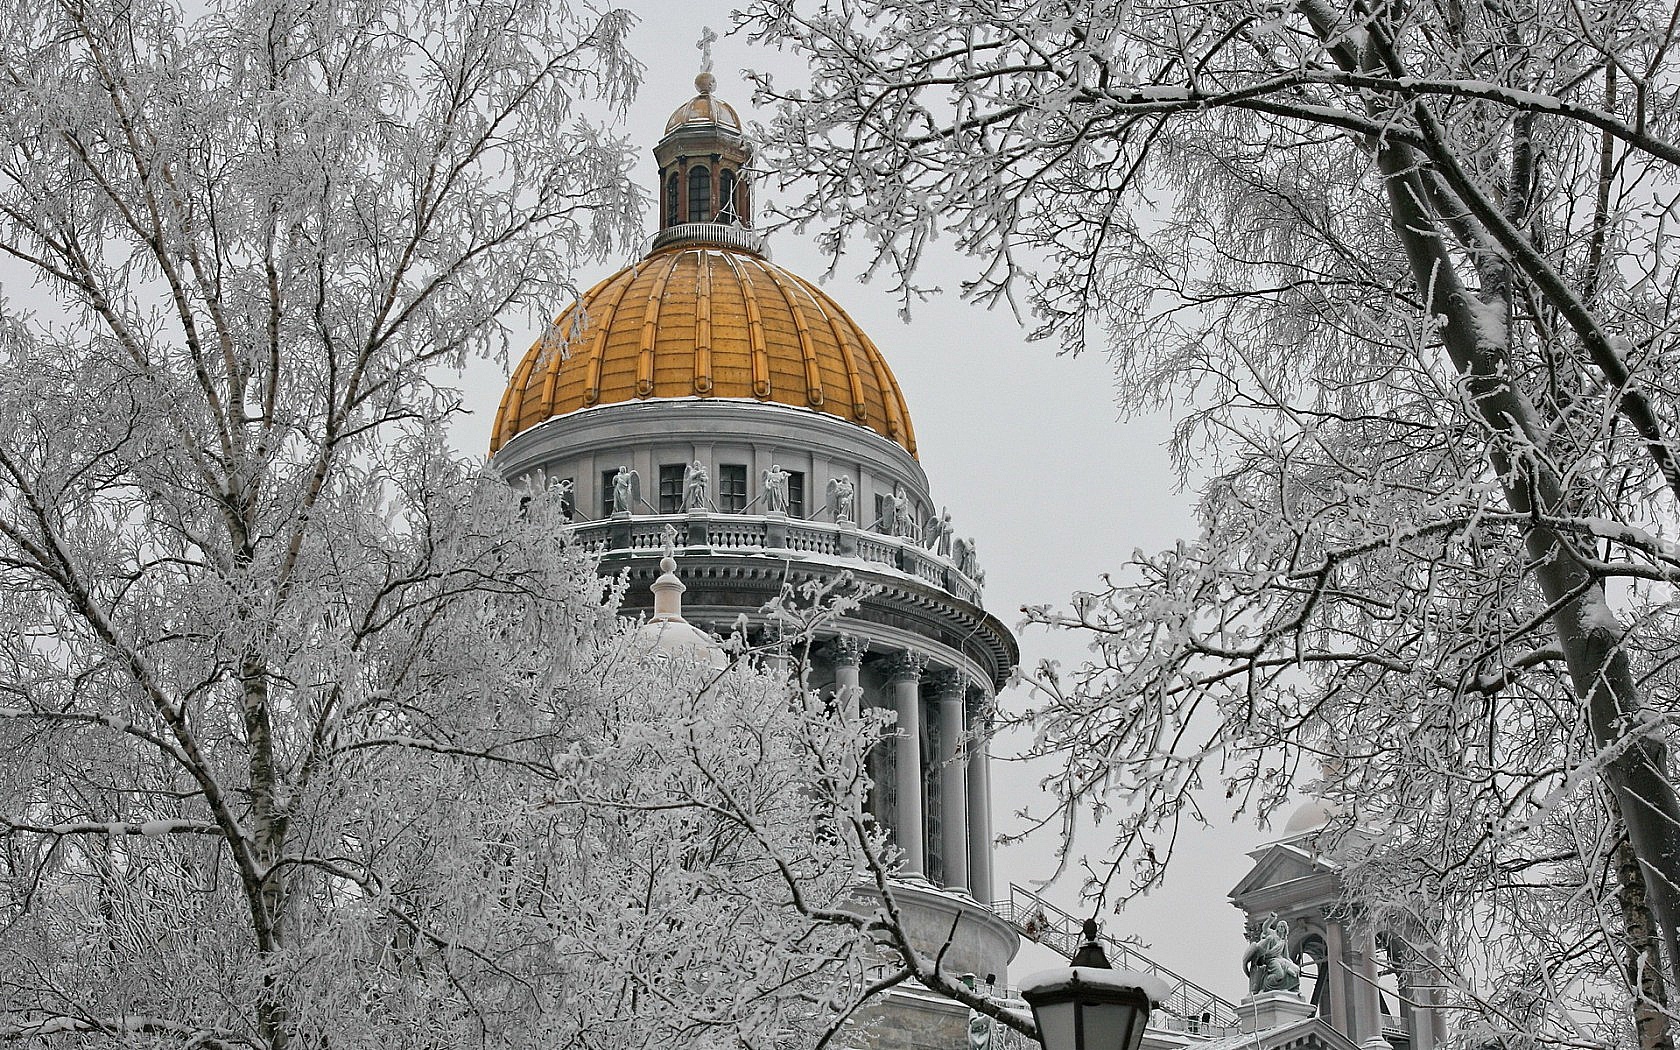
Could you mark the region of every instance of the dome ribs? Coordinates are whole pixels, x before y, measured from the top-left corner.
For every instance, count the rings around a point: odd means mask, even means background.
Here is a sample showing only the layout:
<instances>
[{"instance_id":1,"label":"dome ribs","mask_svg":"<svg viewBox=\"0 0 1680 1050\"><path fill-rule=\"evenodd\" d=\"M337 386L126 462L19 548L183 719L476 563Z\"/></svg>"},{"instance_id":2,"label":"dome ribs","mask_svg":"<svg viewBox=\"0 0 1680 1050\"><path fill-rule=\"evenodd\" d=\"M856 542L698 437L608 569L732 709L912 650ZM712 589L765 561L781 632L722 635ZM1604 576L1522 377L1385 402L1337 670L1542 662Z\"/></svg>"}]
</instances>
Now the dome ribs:
<instances>
[{"instance_id":1,"label":"dome ribs","mask_svg":"<svg viewBox=\"0 0 1680 1050\"><path fill-rule=\"evenodd\" d=\"M896 383L878 350L858 331L858 339L865 344L865 354L871 364L881 395L885 414L886 436L902 444L914 455L913 440L906 439L904 421L907 415Z\"/></svg>"},{"instance_id":2,"label":"dome ribs","mask_svg":"<svg viewBox=\"0 0 1680 1050\"><path fill-rule=\"evenodd\" d=\"M584 394L585 407L597 404L600 398L601 379L608 338L612 327L612 322L635 280L636 268L621 273L622 284L605 314L591 325L594 329L595 335L586 369L586 384ZM547 410L552 413L555 409L551 405Z\"/></svg>"},{"instance_id":3,"label":"dome ribs","mask_svg":"<svg viewBox=\"0 0 1680 1050\"><path fill-rule=\"evenodd\" d=\"M727 254L723 257L741 286L746 312L751 365L753 394L761 400L768 400L771 394L769 355L767 351L763 323L756 297L752 292L750 280L731 255Z\"/></svg>"},{"instance_id":4,"label":"dome ribs","mask_svg":"<svg viewBox=\"0 0 1680 1050\"><path fill-rule=\"evenodd\" d=\"M853 324L842 308L824 293L813 290L808 290L827 321L835 342L837 351L845 367L852 401L852 416L854 421L868 425L868 408L861 374L858 366L855 340L849 341L841 321L845 320L848 325Z\"/></svg>"},{"instance_id":5,"label":"dome ribs","mask_svg":"<svg viewBox=\"0 0 1680 1050\"><path fill-rule=\"evenodd\" d=\"M556 389L562 365L567 358L571 337L571 329L578 324L580 314L583 323L576 333L580 339L587 333L590 319L585 304L594 301L601 291L612 280L610 276L590 288L550 329L549 334L560 329L562 323L566 324L566 334L559 339L547 364L539 403L545 416L551 415L555 410Z\"/></svg>"},{"instance_id":6,"label":"dome ribs","mask_svg":"<svg viewBox=\"0 0 1680 1050\"><path fill-rule=\"evenodd\" d=\"M787 282L772 268L760 267L778 291L792 318L799 342L803 361L806 385L807 401L811 407L820 408L825 404L820 368L808 321Z\"/></svg>"},{"instance_id":7,"label":"dome ribs","mask_svg":"<svg viewBox=\"0 0 1680 1050\"><path fill-rule=\"evenodd\" d=\"M707 396L712 390L711 265L711 253L702 251L698 253L698 266L695 332L695 349L693 390L698 395Z\"/></svg>"},{"instance_id":8,"label":"dome ribs","mask_svg":"<svg viewBox=\"0 0 1680 1050\"><path fill-rule=\"evenodd\" d=\"M916 455L913 425L902 393L874 342L825 291L746 248L728 244L699 243L660 249L592 286L533 344L514 370L491 431L491 453L498 454L521 433L551 418L586 408L643 399L722 398L771 402L823 413L870 430Z\"/></svg>"},{"instance_id":9,"label":"dome ribs","mask_svg":"<svg viewBox=\"0 0 1680 1050\"><path fill-rule=\"evenodd\" d=\"M499 406L497 416L497 425L493 433L491 451L492 455L507 441L521 430L520 415L523 408L525 380L538 355L530 352L515 369Z\"/></svg>"},{"instance_id":10,"label":"dome ribs","mask_svg":"<svg viewBox=\"0 0 1680 1050\"><path fill-rule=\"evenodd\" d=\"M636 395L640 397L652 396L654 389L654 350L658 332L658 320L661 301L668 281L680 264L685 253L675 252L672 256L669 264L662 273L655 277L647 298L637 363Z\"/></svg>"}]
</instances>

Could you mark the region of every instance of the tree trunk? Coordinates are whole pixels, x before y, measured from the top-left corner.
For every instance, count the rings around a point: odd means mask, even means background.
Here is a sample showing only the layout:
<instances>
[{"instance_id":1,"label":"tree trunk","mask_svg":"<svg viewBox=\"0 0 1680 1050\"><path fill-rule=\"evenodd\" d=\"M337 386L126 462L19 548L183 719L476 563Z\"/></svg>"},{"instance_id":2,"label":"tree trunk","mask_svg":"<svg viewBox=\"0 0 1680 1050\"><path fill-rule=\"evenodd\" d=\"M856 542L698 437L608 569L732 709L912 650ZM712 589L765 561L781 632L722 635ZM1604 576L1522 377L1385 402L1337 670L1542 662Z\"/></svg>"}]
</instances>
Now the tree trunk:
<instances>
[{"instance_id":1,"label":"tree trunk","mask_svg":"<svg viewBox=\"0 0 1680 1050\"><path fill-rule=\"evenodd\" d=\"M1643 706L1619 641L1623 630L1607 603L1603 584L1584 569L1569 539L1535 521L1528 529L1525 544L1544 598L1556 608L1552 620L1578 702L1583 702L1601 763L1601 773L1626 821L1630 841L1670 967L1680 958L1680 801L1669 778L1666 747L1647 724L1656 722ZM1543 449L1546 431L1533 405L1508 380L1514 373L1507 348L1478 323L1480 305L1460 280L1444 244L1446 233L1428 205L1415 154L1408 147L1389 141L1377 147L1395 229L1405 249L1416 283L1431 297L1430 308L1442 318L1441 338L1491 436L1490 451L1509 506L1518 513L1567 514L1571 512L1562 483L1536 450Z\"/></svg>"},{"instance_id":2,"label":"tree trunk","mask_svg":"<svg viewBox=\"0 0 1680 1050\"><path fill-rule=\"evenodd\" d=\"M1624 921L1627 953L1624 965L1629 990L1634 997L1634 1022L1641 1050L1674 1050L1668 1022L1666 988L1662 978L1661 962L1639 862L1625 835L1620 837L1614 852L1618 904Z\"/></svg>"}]
</instances>

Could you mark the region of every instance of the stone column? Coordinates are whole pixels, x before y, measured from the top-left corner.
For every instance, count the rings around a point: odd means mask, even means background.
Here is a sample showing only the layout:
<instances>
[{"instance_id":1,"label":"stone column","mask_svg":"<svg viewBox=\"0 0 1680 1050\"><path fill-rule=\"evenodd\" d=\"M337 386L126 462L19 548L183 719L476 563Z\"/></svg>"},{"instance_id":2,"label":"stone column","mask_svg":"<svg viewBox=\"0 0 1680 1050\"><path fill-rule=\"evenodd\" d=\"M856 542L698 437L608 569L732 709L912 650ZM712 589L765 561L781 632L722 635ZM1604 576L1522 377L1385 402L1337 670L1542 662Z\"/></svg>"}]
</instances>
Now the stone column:
<instances>
[{"instance_id":1,"label":"stone column","mask_svg":"<svg viewBox=\"0 0 1680 1050\"><path fill-rule=\"evenodd\" d=\"M1326 1008L1331 1026L1351 1040L1358 1041L1359 1035L1355 1021L1350 1015L1348 983L1352 978L1347 966L1348 948L1345 930L1339 920L1327 915L1325 921L1326 958L1321 979L1327 982L1326 995L1320 999Z\"/></svg>"},{"instance_id":2,"label":"stone column","mask_svg":"<svg viewBox=\"0 0 1680 1050\"><path fill-rule=\"evenodd\" d=\"M1362 1047L1381 1048L1388 1046L1382 1035L1383 1026L1378 983L1375 937L1368 931L1358 937L1358 987L1357 996L1359 1023L1357 1027L1357 1037Z\"/></svg>"},{"instance_id":3,"label":"stone column","mask_svg":"<svg viewBox=\"0 0 1680 1050\"><path fill-rule=\"evenodd\" d=\"M1397 937L1389 936L1387 946L1387 953L1391 969L1395 971L1400 999L1399 1009L1410 1037L1412 1050L1434 1050L1436 1044L1433 1028L1433 1011L1429 1009L1432 998L1432 989L1418 984L1418 978L1422 976L1419 964L1421 958Z\"/></svg>"},{"instance_id":4,"label":"stone column","mask_svg":"<svg viewBox=\"0 0 1680 1050\"><path fill-rule=\"evenodd\" d=\"M834 693L832 702L847 722L856 723L861 713L860 666L865 643L849 635L841 634L823 644L820 651L834 670ZM869 802L864 796L863 786L865 779L863 770L848 765L846 775L849 782L847 789L854 810L860 814ZM869 756L860 756L866 763Z\"/></svg>"},{"instance_id":5,"label":"stone column","mask_svg":"<svg viewBox=\"0 0 1680 1050\"><path fill-rule=\"evenodd\" d=\"M921 730L920 679L926 663L925 657L912 651L902 651L890 657L884 670L892 687L897 715L895 739L896 825L893 829L894 839L904 854L903 875L924 876L926 871L923 823L922 764L920 750Z\"/></svg>"},{"instance_id":6,"label":"stone column","mask_svg":"<svg viewBox=\"0 0 1680 1050\"><path fill-rule=\"evenodd\" d=\"M969 725L975 736L968 742L968 756L965 769L969 823L969 884L975 899L988 906L995 900L991 868L992 839L989 780L989 745L984 733L990 728L985 695L976 691L969 694Z\"/></svg>"},{"instance_id":7,"label":"stone column","mask_svg":"<svg viewBox=\"0 0 1680 1050\"><path fill-rule=\"evenodd\" d=\"M934 686L939 722L939 765L941 809L940 838L944 885L950 888L970 888L969 840L970 822L967 804L967 773L968 761L964 745L966 693L966 683L960 673L953 670L941 670L935 677Z\"/></svg>"},{"instance_id":8,"label":"stone column","mask_svg":"<svg viewBox=\"0 0 1680 1050\"><path fill-rule=\"evenodd\" d=\"M859 718L861 693L860 680L860 666L866 643L849 635L841 634L828 641L824 648L824 653L833 666L835 698L836 706L845 712L848 719Z\"/></svg>"}]
</instances>

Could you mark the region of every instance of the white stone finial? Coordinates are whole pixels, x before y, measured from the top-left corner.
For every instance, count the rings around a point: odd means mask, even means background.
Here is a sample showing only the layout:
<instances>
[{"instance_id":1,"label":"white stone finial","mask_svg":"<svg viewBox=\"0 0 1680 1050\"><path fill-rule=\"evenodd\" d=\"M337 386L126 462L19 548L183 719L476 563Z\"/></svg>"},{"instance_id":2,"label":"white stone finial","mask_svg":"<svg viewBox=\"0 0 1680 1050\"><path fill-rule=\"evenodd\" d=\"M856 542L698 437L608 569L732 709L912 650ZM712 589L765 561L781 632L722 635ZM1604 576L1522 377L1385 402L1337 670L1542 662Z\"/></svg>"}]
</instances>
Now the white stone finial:
<instances>
[{"instance_id":1,"label":"white stone finial","mask_svg":"<svg viewBox=\"0 0 1680 1050\"><path fill-rule=\"evenodd\" d=\"M699 77L696 82L702 93L709 93L715 86L715 79L709 76L713 66L712 45L719 37L710 26L705 26L696 45L702 54L702 71L701 76L711 82L706 86L701 86Z\"/></svg>"},{"instance_id":2,"label":"white stone finial","mask_svg":"<svg viewBox=\"0 0 1680 1050\"><path fill-rule=\"evenodd\" d=\"M651 585L654 606L651 621L656 622L682 622L681 595L686 589L676 574L675 547L676 529L667 524L664 529L665 537L665 549L659 565L661 573Z\"/></svg>"}]
</instances>

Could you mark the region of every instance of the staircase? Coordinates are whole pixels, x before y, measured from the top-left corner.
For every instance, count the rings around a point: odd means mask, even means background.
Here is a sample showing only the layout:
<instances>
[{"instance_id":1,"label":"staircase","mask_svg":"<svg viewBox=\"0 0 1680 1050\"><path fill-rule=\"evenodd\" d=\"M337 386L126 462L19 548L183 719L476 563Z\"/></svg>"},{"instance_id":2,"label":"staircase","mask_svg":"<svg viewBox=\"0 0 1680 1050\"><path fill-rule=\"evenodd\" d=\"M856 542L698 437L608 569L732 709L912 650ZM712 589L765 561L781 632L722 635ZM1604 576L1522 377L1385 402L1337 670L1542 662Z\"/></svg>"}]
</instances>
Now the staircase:
<instances>
[{"instance_id":1,"label":"staircase","mask_svg":"<svg viewBox=\"0 0 1680 1050\"><path fill-rule=\"evenodd\" d=\"M1114 967L1152 974L1167 982L1171 990L1160 1010L1150 1018L1150 1027L1165 1027L1195 1035L1217 1035L1236 1027L1240 1019L1235 1005L1142 955L1136 948L1099 933L1099 941ZM1027 938L1070 959L1083 941L1082 921L1029 890L1012 883L1008 900L993 903L992 910ZM1173 1018L1157 1018L1162 1010Z\"/></svg>"}]
</instances>

